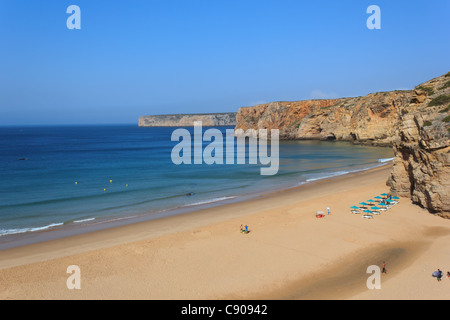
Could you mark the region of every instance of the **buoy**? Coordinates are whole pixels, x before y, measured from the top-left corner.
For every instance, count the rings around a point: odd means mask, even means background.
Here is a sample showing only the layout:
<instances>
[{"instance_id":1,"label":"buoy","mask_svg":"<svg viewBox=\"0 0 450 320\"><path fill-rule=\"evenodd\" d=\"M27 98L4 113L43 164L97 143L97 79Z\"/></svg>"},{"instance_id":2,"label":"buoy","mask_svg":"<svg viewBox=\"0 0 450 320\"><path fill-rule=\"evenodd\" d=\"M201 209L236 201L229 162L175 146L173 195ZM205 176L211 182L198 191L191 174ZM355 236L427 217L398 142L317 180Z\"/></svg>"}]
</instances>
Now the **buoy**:
<instances>
[{"instance_id":1,"label":"buoy","mask_svg":"<svg viewBox=\"0 0 450 320\"><path fill-rule=\"evenodd\" d=\"M128 187L128 184L126 184L126 187Z\"/></svg>"},{"instance_id":2,"label":"buoy","mask_svg":"<svg viewBox=\"0 0 450 320\"><path fill-rule=\"evenodd\" d=\"M77 185L77 182L75 182L75 185Z\"/></svg>"},{"instance_id":3,"label":"buoy","mask_svg":"<svg viewBox=\"0 0 450 320\"><path fill-rule=\"evenodd\" d=\"M110 180L110 183L114 182L112 181L114 180Z\"/></svg>"},{"instance_id":4,"label":"buoy","mask_svg":"<svg viewBox=\"0 0 450 320\"><path fill-rule=\"evenodd\" d=\"M104 191L106 191L106 188L104 188Z\"/></svg>"}]
</instances>

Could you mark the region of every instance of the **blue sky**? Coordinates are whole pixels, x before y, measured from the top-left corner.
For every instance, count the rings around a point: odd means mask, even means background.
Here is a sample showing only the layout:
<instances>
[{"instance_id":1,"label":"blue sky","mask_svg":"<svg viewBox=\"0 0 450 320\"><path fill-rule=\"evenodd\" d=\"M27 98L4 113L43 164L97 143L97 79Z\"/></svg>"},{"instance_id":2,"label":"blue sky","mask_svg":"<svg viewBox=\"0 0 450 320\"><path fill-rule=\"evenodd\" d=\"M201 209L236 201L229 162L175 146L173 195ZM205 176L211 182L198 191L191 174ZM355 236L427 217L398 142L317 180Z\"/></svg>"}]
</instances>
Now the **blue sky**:
<instances>
[{"instance_id":1,"label":"blue sky","mask_svg":"<svg viewBox=\"0 0 450 320\"><path fill-rule=\"evenodd\" d=\"M227 0L109 0L51 0L45 1L23 0L0 0L0 125L137 123L138 117L142 115L180 113L232 112L239 108L264 102L357 96L365 95L371 92L413 88L417 84L450 71L450 0L409 1L377 0L373 1ZM81 8L81 30L69 30L66 25L67 7L73 4ZM366 27L367 7L377 4L381 10L381 30L370 30Z\"/></svg>"}]
</instances>

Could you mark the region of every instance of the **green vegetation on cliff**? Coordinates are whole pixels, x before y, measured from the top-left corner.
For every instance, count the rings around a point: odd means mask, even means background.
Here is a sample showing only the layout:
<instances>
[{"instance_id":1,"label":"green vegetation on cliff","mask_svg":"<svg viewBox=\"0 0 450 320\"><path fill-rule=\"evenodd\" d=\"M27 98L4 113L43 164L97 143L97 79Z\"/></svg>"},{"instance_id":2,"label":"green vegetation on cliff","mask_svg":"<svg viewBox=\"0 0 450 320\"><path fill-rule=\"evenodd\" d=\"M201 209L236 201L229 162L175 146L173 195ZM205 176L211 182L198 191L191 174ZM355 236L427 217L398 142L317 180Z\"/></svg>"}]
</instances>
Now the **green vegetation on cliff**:
<instances>
[{"instance_id":1,"label":"green vegetation on cliff","mask_svg":"<svg viewBox=\"0 0 450 320\"><path fill-rule=\"evenodd\" d=\"M416 87L417 90L421 90L427 92L428 95L433 95L435 93L433 88L420 85Z\"/></svg>"},{"instance_id":2,"label":"green vegetation on cliff","mask_svg":"<svg viewBox=\"0 0 450 320\"><path fill-rule=\"evenodd\" d=\"M450 95L440 95L432 100L428 105L429 106L438 106L443 105L447 103L450 103Z\"/></svg>"}]
</instances>

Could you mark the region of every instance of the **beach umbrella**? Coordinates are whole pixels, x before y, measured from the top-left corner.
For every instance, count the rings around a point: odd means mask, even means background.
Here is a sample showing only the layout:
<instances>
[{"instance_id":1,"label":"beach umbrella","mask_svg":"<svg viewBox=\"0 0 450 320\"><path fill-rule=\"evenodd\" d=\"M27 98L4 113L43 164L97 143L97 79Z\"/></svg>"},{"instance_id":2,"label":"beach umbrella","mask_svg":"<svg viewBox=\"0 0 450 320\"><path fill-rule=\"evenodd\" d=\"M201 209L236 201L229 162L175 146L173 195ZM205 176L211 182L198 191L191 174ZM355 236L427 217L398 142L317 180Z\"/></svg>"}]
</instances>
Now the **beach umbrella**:
<instances>
[{"instance_id":1,"label":"beach umbrella","mask_svg":"<svg viewBox=\"0 0 450 320\"><path fill-rule=\"evenodd\" d=\"M368 204L364 202L362 202L358 204L362 205L368 205Z\"/></svg>"},{"instance_id":2,"label":"beach umbrella","mask_svg":"<svg viewBox=\"0 0 450 320\"><path fill-rule=\"evenodd\" d=\"M378 204L382 206L387 206L387 204L383 203Z\"/></svg>"},{"instance_id":3,"label":"beach umbrella","mask_svg":"<svg viewBox=\"0 0 450 320\"><path fill-rule=\"evenodd\" d=\"M392 200L388 199L384 200L387 202L394 202Z\"/></svg>"},{"instance_id":4,"label":"beach umbrella","mask_svg":"<svg viewBox=\"0 0 450 320\"><path fill-rule=\"evenodd\" d=\"M373 198L377 199L381 199L383 198L379 196L377 196Z\"/></svg>"},{"instance_id":5,"label":"beach umbrella","mask_svg":"<svg viewBox=\"0 0 450 320\"><path fill-rule=\"evenodd\" d=\"M349 208L353 209L359 209L359 207L355 206L353 206Z\"/></svg>"},{"instance_id":6,"label":"beach umbrella","mask_svg":"<svg viewBox=\"0 0 450 320\"><path fill-rule=\"evenodd\" d=\"M371 200L367 200L367 202L376 202L374 200L370 199Z\"/></svg>"},{"instance_id":7,"label":"beach umbrella","mask_svg":"<svg viewBox=\"0 0 450 320\"><path fill-rule=\"evenodd\" d=\"M376 206L373 207L371 207L371 209L376 210L382 209Z\"/></svg>"},{"instance_id":8,"label":"beach umbrella","mask_svg":"<svg viewBox=\"0 0 450 320\"><path fill-rule=\"evenodd\" d=\"M392 199L399 200L399 197L395 196L393 197L392 198Z\"/></svg>"},{"instance_id":9,"label":"beach umbrella","mask_svg":"<svg viewBox=\"0 0 450 320\"><path fill-rule=\"evenodd\" d=\"M364 210L364 213L372 213L372 211L368 210Z\"/></svg>"},{"instance_id":10,"label":"beach umbrella","mask_svg":"<svg viewBox=\"0 0 450 320\"><path fill-rule=\"evenodd\" d=\"M384 193L382 194L380 195L382 196L388 196L388 194Z\"/></svg>"}]
</instances>

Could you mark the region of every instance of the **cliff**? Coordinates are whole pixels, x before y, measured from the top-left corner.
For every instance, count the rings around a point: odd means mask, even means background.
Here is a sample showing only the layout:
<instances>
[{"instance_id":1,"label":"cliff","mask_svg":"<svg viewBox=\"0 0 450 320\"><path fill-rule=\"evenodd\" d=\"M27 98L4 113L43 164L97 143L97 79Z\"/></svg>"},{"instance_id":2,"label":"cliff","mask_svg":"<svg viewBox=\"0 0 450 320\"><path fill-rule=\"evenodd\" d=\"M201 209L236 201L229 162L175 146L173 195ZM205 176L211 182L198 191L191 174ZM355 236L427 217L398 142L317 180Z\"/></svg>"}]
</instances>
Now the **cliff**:
<instances>
[{"instance_id":1,"label":"cliff","mask_svg":"<svg viewBox=\"0 0 450 320\"><path fill-rule=\"evenodd\" d=\"M193 126L195 121L202 121L203 126L236 126L236 113L216 113L214 114L173 114L165 115L143 116L139 117L139 127L186 127Z\"/></svg>"},{"instance_id":2,"label":"cliff","mask_svg":"<svg viewBox=\"0 0 450 320\"><path fill-rule=\"evenodd\" d=\"M387 183L391 188L392 193L402 196L408 196L416 203L433 212L450 218L450 73L426 82L409 91L398 91L373 93L363 97L320 100L309 100L290 102L277 102L239 109L236 118L236 135L242 134L241 130L254 129L280 129L280 139L307 139L351 141L355 143L388 146L393 146L395 153L392 172Z\"/></svg>"},{"instance_id":3,"label":"cliff","mask_svg":"<svg viewBox=\"0 0 450 320\"><path fill-rule=\"evenodd\" d=\"M379 145L388 145L392 144L394 134L400 118L399 111L400 106L406 104L412 97L412 91L394 91L392 92L375 93L362 97L321 100L308 100L292 102L277 102L239 109L236 118L236 129L280 129L280 139L295 139L340 140Z\"/></svg>"},{"instance_id":4,"label":"cliff","mask_svg":"<svg viewBox=\"0 0 450 320\"><path fill-rule=\"evenodd\" d=\"M409 196L416 203L434 213L438 213L446 217L450 217L450 93L450 72L445 75L431 80L415 87L410 103L400 106L400 121L393 144L395 155L392 172L388 182L393 193L402 196Z\"/></svg>"}]
</instances>

